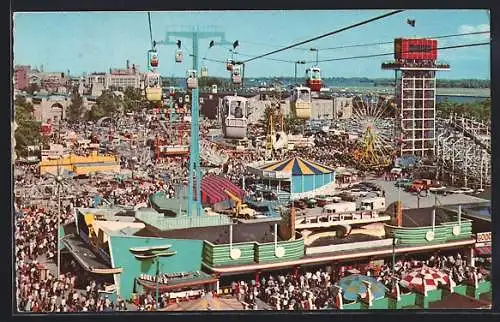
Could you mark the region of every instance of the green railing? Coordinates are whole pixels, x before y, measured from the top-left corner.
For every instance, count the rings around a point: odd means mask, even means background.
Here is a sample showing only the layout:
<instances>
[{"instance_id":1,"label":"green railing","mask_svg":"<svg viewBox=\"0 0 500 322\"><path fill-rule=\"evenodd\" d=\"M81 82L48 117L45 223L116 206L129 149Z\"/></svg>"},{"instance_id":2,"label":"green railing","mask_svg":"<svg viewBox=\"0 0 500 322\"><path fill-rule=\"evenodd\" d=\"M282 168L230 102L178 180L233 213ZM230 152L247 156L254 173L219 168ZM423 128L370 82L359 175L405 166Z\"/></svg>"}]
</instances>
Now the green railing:
<instances>
[{"instance_id":1,"label":"green railing","mask_svg":"<svg viewBox=\"0 0 500 322\"><path fill-rule=\"evenodd\" d=\"M251 242L217 245L204 240L202 261L212 267L262 263L283 262L290 261L302 258L305 254L305 248L303 238L290 241L281 241L277 243L267 243L263 244L256 242ZM231 250L233 250L233 256L231 256Z\"/></svg>"},{"instance_id":2,"label":"green railing","mask_svg":"<svg viewBox=\"0 0 500 322\"><path fill-rule=\"evenodd\" d=\"M399 227L386 224L384 227L387 237L391 238L395 237L400 245L415 245L436 244L458 240L470 239L472 235L472 221L468 219L462 219L460 225L458 221L443 223L435 226L434 230L433 230L432 226L420 227ZM434 238L429 238L428 239L430 230L434 232ZM460 227L459 232L457 231L457 227Z\"/></svg>"}]
</instances>

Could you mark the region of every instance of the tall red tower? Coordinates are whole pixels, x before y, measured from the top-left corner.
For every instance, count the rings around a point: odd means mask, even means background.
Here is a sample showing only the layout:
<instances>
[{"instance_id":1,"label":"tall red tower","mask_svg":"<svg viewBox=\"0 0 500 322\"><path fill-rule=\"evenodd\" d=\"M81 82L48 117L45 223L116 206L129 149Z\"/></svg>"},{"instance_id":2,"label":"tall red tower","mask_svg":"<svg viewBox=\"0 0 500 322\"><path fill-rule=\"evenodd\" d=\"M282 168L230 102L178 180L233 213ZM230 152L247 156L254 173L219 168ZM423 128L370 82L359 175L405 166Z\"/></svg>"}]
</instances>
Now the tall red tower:
<instances>
[{"instance_id":1,"label":"tall red tower","mask_svg":"<svg viewBox=\"0 0 500 322\"><path fill-rule=\"evenodd\" d=\"M382 69L390 69L395 71L395 97L397 109L394 131L394 136L400 145L399 150L399 156L413 155L420 157L431 157L435 156L436 127L435 123L436 107L436 71L449 70L450 65L437 62L437 40L427 39L416 39L396 38L394 42L394 61L382 63Z\"/></svg>"}]
</instances>

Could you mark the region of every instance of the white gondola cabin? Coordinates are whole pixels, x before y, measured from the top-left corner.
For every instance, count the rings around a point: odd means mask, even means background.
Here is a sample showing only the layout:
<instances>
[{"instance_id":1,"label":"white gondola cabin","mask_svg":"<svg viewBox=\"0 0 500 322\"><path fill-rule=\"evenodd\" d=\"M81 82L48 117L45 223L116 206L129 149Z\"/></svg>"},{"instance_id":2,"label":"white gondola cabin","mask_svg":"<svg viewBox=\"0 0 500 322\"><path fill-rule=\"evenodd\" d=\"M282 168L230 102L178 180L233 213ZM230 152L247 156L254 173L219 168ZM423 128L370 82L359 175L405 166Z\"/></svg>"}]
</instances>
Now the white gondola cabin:
<instances>
[{"instance_id":1,"label":"white gondola cabin","mask_svg":"<svg viewBox=\"0 0 500 322\"><path fill-rule=\"evenodd\" d=\"M290 99L290 105L291 111L297 118L306 120L310 118L311 114L312 105L311 94L311 89L307 87L302 86L298 86L293 89L292 95Z\"/></svg>"},{"instance_id":2,"label":"white gondola cabin","mask_svg":"<svg viewBox=\"0 0 500 322\"><path fill-rule=\"evenodd\" d=\"M306 86L310 88L312 92L318 92L321 90L322 84L321 76L321 72L319 67L311 67L306 70Z\"/></svg>"},{"instance_id":3,"label":"white gondola cabin","mask_svg":"<svg viewBox=\"0 0 500 322\"><path fill-rule=\"evenodd\" d=\"M189 95L185 95L184 97L184 101L187 103L191 102L190 101L190 96Z\"/></svg>"},{"instance_id":4,"label":"white gondola cabin","mask_svg":"<svg viewBox=\"0 0 500 322\"><path fill-rule=\"evenodd\" d=\"M227 59L226 66L227 71L232 71L234 66L233 63L233 61L229 59L228 61Z\"/></svg>"},{"instance_id":5,"label":"white gondola cabin","mask_svg":"<svg viewBox=\"0 0 500 322\"><path fill-rule=\"evenodd\" d=\"M159 64L159 60L157 51L155 50L150 50L148 51L149 63L151 68L157 68Z\"/></svg>"},{"instance_id":6,"label":"white gondola cabin","mask_svg":"<svg viewBox=\"0 0 500 322\"><path fill-rule=\"evenodd\" d=\"M201 77L208 77L208 68L204 66L205 67L201 67Z\"/></svg>"},{"instance_id":7,"label":"white gondola cabin","mask_svg":"<svg viewBox=\"0 0 500 322\"><path fill-rule=\"evenodd\" d=\"M249 107L249 102L246 98L237 96L225 96L221 101L221 105L219 108L219 113L221 114L222 128L224 137L234 139L241 139L246 137L247 131L247 115Z\"/></svg>"},{"instance_id":8,"label":"white gondola cabin","mask_svg":"<svg viewBox=\"0 0 500 322\"><path fill-rule=\"evenodd\" d=\"M234 66L232 72L232 80L233 84L241 84L242 80L241 74L241 70L240 66Z\"/></svg>"},{"instance_id":9,"label":"white gondola cabin","mask_svg":"<svg viewBox=\"0 0 500 322\"><path fill-rule=\"evenodd\" d=\"M182 63L183 59L183 53L181 49L177 49L175 55L175 59L176 63Z\"/></svg>"},{"instance_id":10,"label":"white gondola cabin","mask_svg":"<svg viewBox=\"0 0 500 322\"><path fill-rule=\"evenodd\" d=\"M187 75L187 79L186 81L188 90L189 89L194 89L198 88L198 83L197 72L194 70L188 70Z\"/></svg>"},{"instance_id":11,"label":"white gondola cabin","mask_svg":"<svg viewBox=\"0 0 500 322\"><path fill-rule=\"evenodd\" d=\"M159 73L157 72L149 72L146 74L145 81L145 87L146 99L149 101L156 102L161 101L162 97L161 78Z\"/></svg>"}]
</instances>

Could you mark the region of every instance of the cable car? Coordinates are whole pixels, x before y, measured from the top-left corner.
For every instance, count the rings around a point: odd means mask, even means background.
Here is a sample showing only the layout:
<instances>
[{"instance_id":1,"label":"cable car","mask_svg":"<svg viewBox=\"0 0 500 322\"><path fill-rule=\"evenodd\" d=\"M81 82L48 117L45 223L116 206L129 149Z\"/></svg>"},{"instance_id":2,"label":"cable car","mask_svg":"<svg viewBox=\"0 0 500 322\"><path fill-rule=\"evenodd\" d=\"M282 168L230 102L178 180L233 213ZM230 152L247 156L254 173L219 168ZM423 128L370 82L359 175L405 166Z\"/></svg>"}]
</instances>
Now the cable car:
<instances>
[{"instance_id":1,"label":"cable car","mask_svg":"<svg viewBox=\"0 0 500 322\"><path fill-rule=\"evenodd\" d=\"M230 59L228 59L226 63L226 67L227 71L232 71L234 66L233 63L234 62Z\"/></svg>"},{"instance_id":2,"label":"cable car","mask_svg":"<svg viewBox=\"0 0 500 322\"><path fill-rule=\"evenodd\" d=\"M183 53L181 49L177 49L175 55L175 59L176 63L182 63L183 59Z\"/></svg>"},{"instance_id":3,"label":"cable car","mask_svg":"<svg viewBox=\"0 0 500 322\"><path fill-rule=\"evenodd\" d=\"M171 86L169 88L169 96L175 96L175 87Z\"/></svg>"},{"instance_id":4,"label":"cable car","mask_svg":"<svg viewBox=\"0 0 500 322\"><path fill-rule=\"evenodd\" d=\"M234 66L232 72L232 80L233 84L241 84L242 82L240 67L241 66Z\"/></svg>"},{"instance_id":5,"label":"cable car","mask_svg":"<svg viewBox=\"0 0 500 322\"><path fill-rule=\"evenodd\" d=\"M322 85L321 76L321 72L319 67L311 67L306 70L306 86L310 88L312 90L310 91L319 92L321 89Z\"/></svg>"},{"instance_id":6,"label":"cable car","mask_svg":"<svg viewBox=\"0 0 500 322\"><path fill-rule=\"evenodd\" d=\"M208 68L204 66L202 67L201 68L201 77L208 77Z\"/></svg>"},{"instance_id":7,"label":"cable car","mask_svg":"<svg viewBox=\"0 0 500 322\"><path fill-rule=\"evenodd\" d=\"M299 86L293 89L292 95L290 99L290 107L292 112L297 118L306 120L310 118L311 114L312 105L311 94L311 90L309 87Z\"/></svg>"},{"instance_id":8,"label":"cable car","mask_svg":"<svg viewBox=\"0 0 500 322\"><path fill-rule=\"evenodd\" d=\"M159 63L158 52L157 54L156 50L149 50L148 53L149 59L149 63L151 68L155 68L158 67Z\"/></svg>"},{"instance_id":9,"label":"cable car","mask_svg":"<svg viewBox=\"0 0 500 322\"><path fill-rule=\"evenodd\" d=\"M157 102L157 101L161 101L162 97L161 78L159 73L157 72L149 72L146 74L145 81L145 87L146 97L148 101Z\"/></svg>"},{"instance_id":10,"label":"cable car","mask_svg":"<svg viewBox=\"0 0 500 322\"><path fill-rule=\"evenodd\" d=\"M237 139L241 139L246 137L248 120L247 119L247 115L249 107L249 102L246 98L234 95L236 96L225 96L221 101L221 105L219 108L220 118L221 120L223 133L225 138Z\"/></svg>"},{"instance_id":11,"label":"cable car","mask_svg":"<svg viewBox=\"0 0 500 322\"><path fill-rule=\"evenodd\" d=\"M213 84L211 87L211 93L213 94L217 94L218 90L218 88L216 84Z\"/></svg>"},{"instance_id":12,"label":"cable car","mask_svg":"<svg viewBox=\"0 0 500 322\"><path fill-rule=\"evenodd\" d=\"M195 70L188 70L187 75L187 79L186 81L188 89L194 89L198 88L198 84L197 73Z\"/></svg>"},{"instance_id":13,"label":"cable car","mask_svg":"<svg viewBox=\"0 0 500 322\"><path fill-rule=\"evenodd\" d=\"M189 95L185 95L184 100L187 104L188 103L190 102L190 96Z\"/></svg>"}]
</instances>

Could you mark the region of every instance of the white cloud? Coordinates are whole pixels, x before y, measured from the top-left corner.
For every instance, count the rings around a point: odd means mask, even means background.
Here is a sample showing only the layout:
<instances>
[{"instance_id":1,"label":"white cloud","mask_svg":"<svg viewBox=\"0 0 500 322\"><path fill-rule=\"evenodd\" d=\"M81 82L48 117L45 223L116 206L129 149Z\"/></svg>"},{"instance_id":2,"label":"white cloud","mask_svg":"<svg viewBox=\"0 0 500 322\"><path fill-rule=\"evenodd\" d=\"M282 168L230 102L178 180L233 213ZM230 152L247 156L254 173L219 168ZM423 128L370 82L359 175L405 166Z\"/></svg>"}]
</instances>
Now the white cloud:
<instances>
[{"instance_id":1,"label":"white cloud","mask_svg":"<svg viewBox=\"0 0 500 322\"><path fill-rule=\"evenodd\" d=\"M469 33L478 32L489 31L491 27L487 24L480 24L475 26L471 25L462 25L458 28L458 32L461 33ZM473 41L486 41L490 39L490 35L489 33L486 33L482 34L478 34L466 36L463 37L464 40Z\"/></svg>"}]
</instances>

